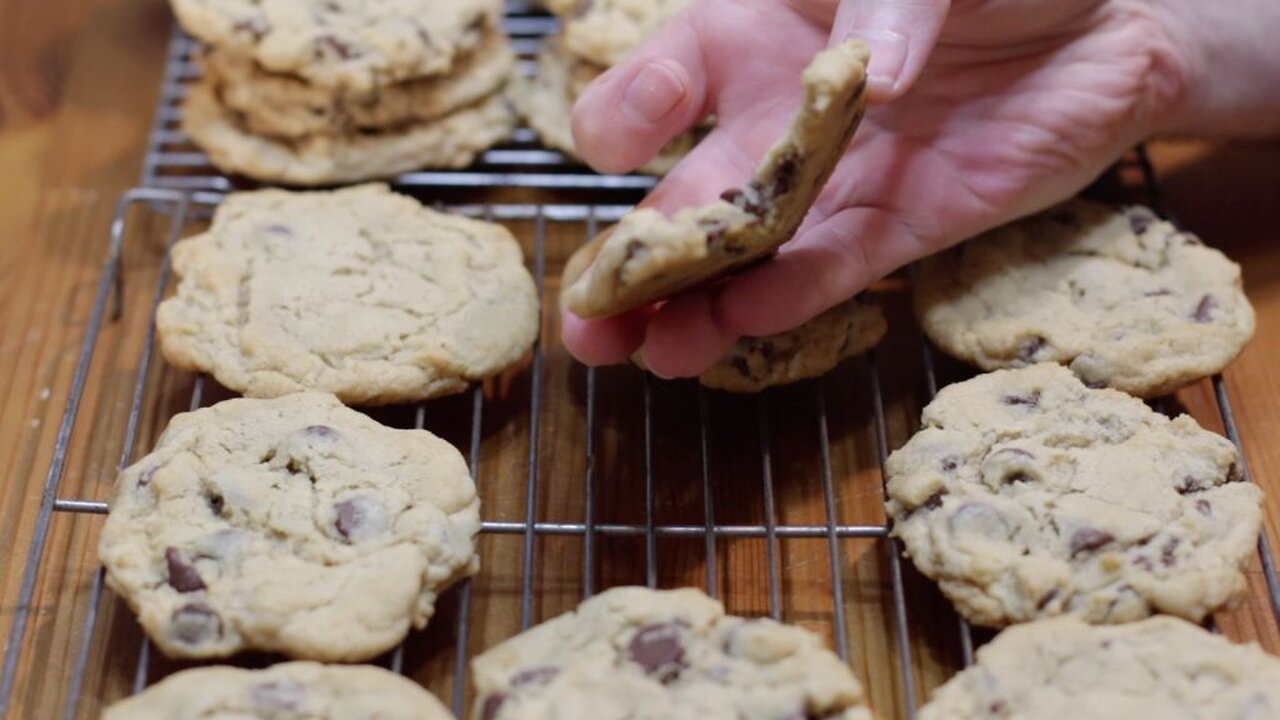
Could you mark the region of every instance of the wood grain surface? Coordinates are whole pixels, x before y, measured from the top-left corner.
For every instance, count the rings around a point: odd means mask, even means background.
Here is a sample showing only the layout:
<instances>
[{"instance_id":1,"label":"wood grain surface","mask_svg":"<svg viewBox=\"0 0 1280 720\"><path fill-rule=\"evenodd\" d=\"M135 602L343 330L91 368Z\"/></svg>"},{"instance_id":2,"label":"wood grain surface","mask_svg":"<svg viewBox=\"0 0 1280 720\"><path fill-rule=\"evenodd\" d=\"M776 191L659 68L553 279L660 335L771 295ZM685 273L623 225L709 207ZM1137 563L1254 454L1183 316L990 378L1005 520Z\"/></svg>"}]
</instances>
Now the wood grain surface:
<instances>
[{"instance_id":1,"label":"wood grain surface","mask_svg":"<svg viewBox=\"0 0 1280 720\"><path fill-rule=\"evenodd\" d=\"M131 691L139 665L140 637L128 609L108 591L94 604L98 515L54 514L25 635L8 638L62 415L107 250L108 227L120 193L136 182L171 17L157 0L0 0L0 322L0 643L20 642L22 663L9 718L96 717L100 706ZM879 378L888 449L901 445L914 429L924 396L919 335L907 312L905 283L892 279L878 285L874 296L888 308L892 331L873 361L857 360L823 380L748 399L700 392L691 384L649 380L629 367L604 369L590 375L560 348L555 298L563 259L587 236L583 224L546 221L544 336L540 355L472 394L428 403L422 423L469 452L474 409L482 407L475 468L487 521L584 523L588 486L598 524L664 523L701 527L710 513L719 525L765 524L770 500L779 525L825 527L829 517L823 478L832 478L831 510L841 525L883 522L873 379ZM447 592L438 618L407 641L403 669L452 703L457 659L572 607L586 592L626 582L708 586L737 614L775 614L843 644L883 718L906 717L900 661L907 656L921 701L961 660L955 617L933 588L903 565L910 643L897 643L888 545L875 539L719 537L708 546L702 533L659 538L609 531L596 534L589 558L582 533L564 530L535 535L528 554L524 534L487 534L480 543L484 569L467 590ZM1167 141L1152 147L1168 205L1183 225L1241 262L1258 315L1258 336L1226 375L1253 477L1267 489L1268 532L1280 539L1280 270L1280 144L1224 145ZM189 407L195 379L158 363L144 380L137 448L124 448L125 429L168 229L162 208L140 205L130 210L123 263L125 287L120 318L104 322L56 496L104 500L120 460L145 452L169 415ZM1257 564L1250 572L1252 593L1239 608L1216 618L1224 633L1280 652L1280 638ZM1176 400L1207 427L1222 429L1208 382L1180 392ZM534 267L536 223L514 222ZM385 422L411 425L418 419L412 408L376 412ZM144 680L154 680L180 666L155 657ZM199 400L210 403L226 394L209 383ZM84 634L89 613L96 613L93 634Z\"/></svg>"}]
</instances>

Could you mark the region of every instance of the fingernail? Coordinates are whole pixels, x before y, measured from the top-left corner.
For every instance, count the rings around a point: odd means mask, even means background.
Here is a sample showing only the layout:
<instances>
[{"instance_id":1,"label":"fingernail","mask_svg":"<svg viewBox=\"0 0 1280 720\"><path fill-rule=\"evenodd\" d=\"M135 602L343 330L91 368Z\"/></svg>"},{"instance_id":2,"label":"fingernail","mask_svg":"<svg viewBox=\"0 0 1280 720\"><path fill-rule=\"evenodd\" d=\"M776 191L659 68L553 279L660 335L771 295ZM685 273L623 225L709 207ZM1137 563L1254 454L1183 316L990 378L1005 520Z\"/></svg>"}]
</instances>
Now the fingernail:
<instances>
[{"instance_id":1,"label":"fingernail","mask_svg":"<svg viewBox=\"0 0 1280 720\"><path fill-rule=\"evenodd\" d=\"M686 84L683 79L683 70L669 61L652 61L638 72L624 93L622 103L623 110L642 122L656 123L676 108L687 93Z\"/></svg>"},{"instance_id":2,"label":"fingernail","mask_svg":"<svg viewBox=\"0 0 1280 720\"><path fill-rule=\"evenodd\" d=\"M866 30L851 32L848 39L862 39L868 43L871 53L868 71L868 83L872 89L890 93L895 87L905 65L908 48L906 37L892 30Z\"/></svg>"}]
</instances>

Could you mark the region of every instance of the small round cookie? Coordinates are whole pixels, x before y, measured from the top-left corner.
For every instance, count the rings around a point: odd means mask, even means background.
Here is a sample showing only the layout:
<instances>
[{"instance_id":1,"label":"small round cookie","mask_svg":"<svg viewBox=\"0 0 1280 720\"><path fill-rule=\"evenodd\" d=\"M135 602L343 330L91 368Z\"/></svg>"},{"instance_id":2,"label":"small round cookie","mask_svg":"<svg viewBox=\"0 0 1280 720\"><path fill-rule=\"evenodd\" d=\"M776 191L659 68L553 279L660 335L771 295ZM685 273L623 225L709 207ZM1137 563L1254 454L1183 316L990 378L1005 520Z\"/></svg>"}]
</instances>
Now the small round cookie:
<instances>
[{"instance_id":1,"label":"small round cookie","mask_svg":"<svg viewBox=\"0 0 1280 720\"><path fill-rule=\"evenodd\" d=\"M275 189L231 194L221 203L207 232L179 242L172 252L174 272L181 278L175 295L161 303L157 317L160 346L167 360L179 368L211 373L222 384L247 396L270 397L306 389L332 392L348 404L380 404L417 401L463 391L469 382L497 374L524 357L538 336L538 298L518 243L503 226L434 211L381 185L365 185L329 192L291 192Z\"/></svg>"},{"instance_id":2,"label":"small round cookie","mask_svg":"<svg viewBox=\"0 0 1280 720\"><path fill-rule=\"evenodd\" d=\"M462 168L472 163L478 155L493 146L510 138L515 126L515 113L508 100L500 93L430 121L409 124L384 131L343 134L320 134L288 140L256 135L247 130L240 115L222 105L207 82L193 84L183 105L182 129L208 155L211 162L226 173L239 174L261 181L306 186L346 183L386 177L424 168Z\"/></svg>"},{"instance_id":3,"label":"small round cookie","mask_svg":"<svg viewBox=\"0 0 1280 720\"><path fill-rule=\"evenodd\" d=\"M150 454L119 473L98 549L110 586L130 603L151 640L172 658L215 658L250 649L279 652L295 658L337 662L365 661L397 645L412 627L423 628L432 615L438 592L479 568L473 540L479 529L479 502L465 462L454 447L426 431L389 429L322 393L302 393L268 400L236 399L174 417Z\"/></svg>"},{"instance_id":4,"label":"small round cookie","mask_svg":"<svg viewBox=\"0 0 1280 720\"><path fill-rule=\"evenodd\" d=\"M574 55L598 66L611 67L652 35L665 23L689 5L689 0L548 0L546 4L550 10L562 19L567 50Z\"/></svg>"},{"instance_id":5,"label":"small round cookie","mask_svg":"<svg viewBox=\"0 0 1280 720\"><path fill-rule=\"evenodd\" d=\"M878 343L887 330L885 318L879 307L849 300L825 312L795 329L768 337L740 339L726 358L700 375L699 382L706 387L741 393L756 393L773 386L792 383L826 374L844 360L864 353Z\"/></svg>"},{"instance_id":6,"label":"small round cookie","mask_svg":"<svg viewBox=\"0 0 1280 720\"><path fill-rule=\"evenodd\" d=\"M1185 719L1190 720L1263 720L1280 718L1280 661L1254 644L1237 644L1184 621L1165 616L1117 626L1090 626L1075 618L1065 617L1025 624L1008 629L978 651L976 665L965 670L940 687L918 716L920 720L1061 720L1068 718L1099 720Z\"/></svg>"},{"instance_id":7,"label":"small round cookie","mask_svg":"<svg viewBox=\"0 0 1280 720\"><path fill-rule=\"evenodd\" d=\"M1160 611L1196 621L1237 598L1247 588L1243 569L1254 553L1261 525L1261 489L1242 480L1237 450L1227 439L1199 427L1189 415L1170 420L1138 400L1115 390L1087 388L1063 366L1047 363L995 372L944 388L923 412L922 429L886 461L888 508L894 532L921 573L935 580L962 614L979 625L997 626L1068 613L1094 623L1125 623Z\"/></svg>"},{"instance_id":8,"label":"small round cookie","mask_svg":"<svg viewBox=\"0 0 1280 720\"><path fill-rule=\"evenodd\" d=\"M449 74L379 86L367 92L340 91L314 86L297 76L266 72L248 58L223 49L208 48L201 59L201 64L222 105L239 115L244 127L252 134L296 138L319 134L343 134L366 130L382 130L432 120L478 102L500 90L507 81L513 67L515 57L505 34L490 32L481 46L467 54Z\"/></svg>"},{"instance_id":9,"label":"small round cookie","mask_svg":"<svg viewBox=\"0 0 1280 720\"><path fill-rule=\"evenodd\" d=\"M189 669L173 674L139 694L113 704L105 710L101 720L184 720L194 718L237 720L280 720L298 718L315 720L453 720L452 714L428 691L405 677L375 666L324 665L312 662L288 662L257 671L222 665Z\"/></svg>"},{"instance_id":10,"label":"small round cookie","mask_svg":"<svg viewBox=\"0 0 1280 720\"><path fill-rule=\"evenodd\" d=\"M389 0L377 3L360 0L170 0L176 15L186 31L208 44L251 59L270 72L298 75L317 87L367 92L383 84L447 73L462 56L479 46L485 33L501 26L502 0L456 0L445 3L428 0Z\"/></svg>"},{"instance_id":11,"label":"small round cookie","mask_svg":"<svg viewBox=\"0 0 1280 720\"><path fill-rule=\"evenodd\" d=\"M729 188L713 203L682 208L669 217L651 207L636 209L579 249L567 261L562 282L561 305L583 319L608 317L653 303L735 271L771 255L795 233L850 143L866 109L866 69L870 51L863 41L852 40L831 46L816 55L799 79L804 89L803 100L786 133L765 154L752 179L740 188Z\"/></svg>"},{"instance_id":12,"label":"small round cookie","mask_svg":"<svg viewBox=\"0 0 1280 720\"><path fill-rule=\"evenodd\" d=\"M548 38L539 51L536 75L532 78L513 78L510 94L520 113L545 145L560 151L573 158L578 158L571 127L572 107L580 92L603 71L574 59L565 54L558 38ZM672 140L652 159L636 171L654 175L662 175L670 171L697 143L705 133L705 129L700 128L683 133Z\"/></svg>"},{"instance_id":13,"label":"small round cookie","mask_svg":"<svg viewBox=\"0 0 1280 720\"><path fill-rule=\"evenodd\" d=\"M725 615L723 606L695 589L660 591L639 587L615 588L584 602L575 610L501 643L473 660L472 667L477 693L472 720L791 720L798 718L872 720L862 688L850 669L809 631L764 619L746 619Z\"/></svg>"},{"instance_id":14,"label":"small round cookie","mask_svg":"<svg viewBox=\"0 0 1280 720\"><path fill-rule=\"evenodd\" d=\"M1223 369L1241 350L1254 333L1254 312L1242 291L1239 265L1140 206L1117 210L1079 198L1045 212L998 229L922 262L915 290L916 311L928 335L943 351L988 370L1049 361L1063 363L1090 385L1111 387L1142 397L1157 397Z\"/></svg>"}]
</instances>

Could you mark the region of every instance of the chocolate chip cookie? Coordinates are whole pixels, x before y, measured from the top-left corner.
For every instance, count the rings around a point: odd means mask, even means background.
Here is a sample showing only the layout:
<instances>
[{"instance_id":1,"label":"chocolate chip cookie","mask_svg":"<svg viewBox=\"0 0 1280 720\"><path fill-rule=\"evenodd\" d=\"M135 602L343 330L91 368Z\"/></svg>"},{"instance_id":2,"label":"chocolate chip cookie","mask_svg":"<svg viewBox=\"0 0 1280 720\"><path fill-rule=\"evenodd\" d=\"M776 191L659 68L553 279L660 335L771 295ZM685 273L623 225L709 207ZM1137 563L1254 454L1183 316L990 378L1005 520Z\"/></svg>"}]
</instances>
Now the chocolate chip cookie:
<instances>
[{"instance_id":1,"label":"chocolate chip cookie","mask_svg":"<svg viewBox=\"0 0 1280 720\"><path fill-rule=\"evenodd\" d=\"M1132 720L1150 718L1179 718L1211 720L1261 720L1280 717L1280 661L1253 644L1240 645L1177 618L1158 617L1119 626L1092 627L1074 618L1066 617L1020 625L1006 630L977 652L977 663L940 687L918 716L922 720L1060 720L1064 718L1088 718L1092 720Z\"/></svg>"},{"instance_id":2,"label":"chocolate chip cookie","mask_svg":"<svg viewBox=\"0 0 1280 720\"><path fill-rule=\"evenodd\" d=\"M260 181L302 186L329 185L387 177L424 168L462 168L472 163L483 151L511 137L516 123L515 110L504 95L496 94L437 118L373 132L324 133L286 139L252 134L241 116L220 103L210 85L204 82L191 85L183 106L182 129L204 151L215 166L227 173L240 174Z\"/></svg>"},{"instance_id":3,"label":"chocolate chip cookie","mask_svg":"<svg viewBox=\"0 0 1280 720\"><path fill-rule=\"evenodd\" d=\"M427 431L389 429L322 393L301 393L268 400L236 399L174 417L150 454L119 473L98 548L109 585L129 603L151 640L172 658L215 658L250 649L278 652L300 659L349 662L369 659L399 644L411 627L423 628L433 613L438 592L479 568L473 542L480 526L476 490L459 451Z\"/></svg>"},{"instance_id":4,"label":"chocolate chip cookie","mask_svg":"<svg viewBox=\"0 0 1280 720\"><path fill-rule=\"evenodd\" d=\"M295 139L317 134L340 135L372 130L385 130L436 119L461 108L472 105L499 91L508 79L515 61L507 36L497 31L488 33L480 46L459 59L451 73L383 85L365 91L335 90L308 83L299 76L268 72L257 65L252 59L224 49L208 48L200 62L220 104L237 115L243 128L252 134Z\"/></svg>"},{"instance_id":5,"label":"chocolate chip cookie","mask_svg":"<svg viewBox=\"0 0 1280 720\"><path fill-rule=\"evenodd\" d=\"M479 46L485 33L499 26L503 9L501 0L456 0L444 3L427 0L392 0L381 2L346 0L170 0L176 15L185 29L205 43L247 57L268 71L296 75L319 87L367 91L386 83L442 74L452 69L459 58Z\"/></svg>"},{"instance_id":6,"label":"chocolate chip cookie","mask_svg":"<svg viewBox=\"0 0 1280 720\"><path fill-rule=\"evenodd\" d=\"M700 375L699 382L706 387L741 393L760 392L772 386L788 384L823 375L844 360L864 353L876 345L886 332L887 326L879 307L849 300L825 312L793 330L766 337L744 337L739 340L726 358Z\"/></svg>"},{"instance_id":7,"label":"chocolate chip cookie","mask_svg":"<svg viewBox=\"0 0 1280 720\"><path fill-rule=\"evenodd\" d=\"M331 392L349 404L378 404L416 401L462 391L472 381L497 374L526 355L538 333L538 298L518 243L503 226L431 210L383 185L366 185L330 192L254 191L229 195L218 208L209 231L178 243L172 252L174 272L181 278L175 295L161 303L157 318L160 346L167 360L179 368L209 372L225 386L249 396L268 397L309 389Z\"/></svg>"},{"instance_id":8,"label":"chocolate chip cookie","mask_svg":"<svg viewBox=\"0 0 1280 720\"><path fill-rule=\"evenodd\" d=\"M597 318L613 315L660 300L763 258L792 237L845 150L865 110L867 47L861 41L849 41L820 52L803 74L805 97L788 133L769 150L754 179L743 188L727 190L715 204L681 209L670 219L653 209L638 209L577 251L565 268L562 305L580 317Z\"/></svg>"},{"instance_id":9,"label":"chocolate chip cookie","mask_svg":"<svg viewBox=\"0 0 1280 720\"><path fill-rule=\"evenodd\" d=\"M317 720L451 720L453 716L434 696L409 679L378 667L325 665L311 662L288 662L260 670L250 670L225 666L202 667L175 673L140 694L114 704L103 713L102 720L182 720L192 718L227 718L272 720L290 718Z\"/></svg>"},{"instance_id":10,"label":"chocolate chip cookie","mask_svg":"<svg viewBox=\"0 0 1280 720\"><path fill-rule=\"evenodd\" d=\"M1158 396L1223 369L1240 352L1254 332L1254 312L1242 291L1240 267L1142 206L1117 209L1085 200L1076 200L987 234L922 262L915 293L916 310L929 337L944 351L987 370L1050 361L1063 363L1089 384L1116 388L1141 397Z\"/></svg>"},{"instance_id":11,"label":"chocolate chip cookie","mask_svg":"<svg viewBox=\"0 0 1280 720\"><path fill-rule=\"evenodd\" d=\"M553 37L546 40L539 52L536 75L531 78L514 78L510 94L520 113L546 146L556 149L574 158L578 157L571 127L572 109L579 95L589 83L604 71L584 63L565 53L560 38ZM698 128L679 135L668 143L650 162L639 168L639 172L657 175L665 174L694 147L705 133L705 128Z\"/></svg>"},{"instance_id":12,"label":"chocolate chip cookie","mask_svg":"<svg viewBox=\"0 0 1280 720\"><path fill-rule=\"evenodd\" d=\"M472 716L475 720L547 720L582 717L641 720L721 719L776 720L817 717L846 720L873 720L860 685L849 668L807 631L765 619L751 620L725 615L722 605L695 589L659 591L638 587L615 588L583 603L576 610L538 626L483 653L471 663L477 695Z\"/></svg>"},{"instance_id":13,"label":"chocolate chip cookie","mask_svg":"<svg viewBox=\"0 0 1280 720\"><path fill-rule=\"evenodd\" d=\"M548 0L547 7L562 19L566 48L572 54L594 64L607 67L614 65L688 5L688 0Z\"/></svg>"},{"instance_id":14,"label":"chocolate chip cookie","mask_svg":"<svg viewBox=\"0 0 1280 720\"><path fill-rule=\"evenodd\" d=\"M935 580L964 616L981 625L998 626L1067 613L1094 623L1126 623L1159 611L1197 621L1240 596L1247 586L1242 570L1254 552L1260 529L1262 491L1241 478L1239 453L1227 439L1203 429L1186 415L1171 419L1153 411L1139 400L1114 390L1088 388L1062 365L1044 363L1020 369L998 371L944 388L923 412L922 429L887 460L887 509L896 535L920 572Z\"/></svg>"}]
</instances>

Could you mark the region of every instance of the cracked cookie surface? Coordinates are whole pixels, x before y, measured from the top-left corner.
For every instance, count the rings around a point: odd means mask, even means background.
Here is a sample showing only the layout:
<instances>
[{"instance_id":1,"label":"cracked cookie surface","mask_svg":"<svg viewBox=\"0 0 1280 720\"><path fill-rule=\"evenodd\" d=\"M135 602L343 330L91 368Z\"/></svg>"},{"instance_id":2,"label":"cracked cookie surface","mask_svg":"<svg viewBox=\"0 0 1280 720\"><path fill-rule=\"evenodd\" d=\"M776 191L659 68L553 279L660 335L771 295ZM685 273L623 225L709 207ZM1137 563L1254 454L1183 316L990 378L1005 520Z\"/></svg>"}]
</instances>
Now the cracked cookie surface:
<instances>
[{"instance_id":1,"label":"cracked cookie surface","mask_svg":"<svg viewBox=\"0 0 1280 720\"><path fill-rule=\"evenodd\" d=\"M660 591L639 587L614 588L582 603L576 610L542 624L483 653L471 663L477 691L472 720L684 720L792 720L796 718L826 718L832 720L873 720L860 685L850 669L811 632L765 619L747 619L726 615L723 606L696 589Z\"/></svg>"},{"instance_id":2,"label":"cracked cookie surface","mask_svg":"<svg viewBox=\"0 0 1280 720\"><path fill-rule=\"evenodd\" d=\"M209 372L226 386L249 396L268 397L309 389L335 393L347 404L409 402L462 391L468 383L500 372L526 355L538 332L538 296L517 242L503 226L431 210L379 184L326 192L257 191L230 195L221 203L207 232L177 243L172 252L174 270L181 279L175 295L161 303L156 321L164 357L179 368Z\"/></svg>"},{"instance_id":3,"label":"cracked cookie surface","mask_svg":"<svg viewBox=\"0 0 1280 720\"><path fill-rule=\"evenodd\" d=\"M792 237L840 159L865 111L865 72L869 54L864 42L849 41L820 52L803 73L804 100L787 133L770 150L746 187L727 190L717 202L704 206L683 208L669 218L651 208L635 210L574 253L565 268L562 305L579 317L594 318L610 316L660 300L766 257Z\"/></svg>"},{"instance_id":4,"label":"cracked cookie surface","mask_svg":"<svg viewBox=\"0 0 1280 720\"><path fill-rule=\"evenodd\" d=\"M1088 718L1092 720L1132 720L1138 718L1183 718L1187 720L1261 720L1280 717L1280 661L1253 644L1237 644L1184 621L1165 616L1117 626L1089 626L1075 618L1064 617L1016 626L1007 630L977 651L977 663L940 687L919 715L920 720L1060 720L1064 718Z\"/></svg>"},{"instance_id":5,"label":"cracked cookie surface","mask_svg":"<svg viewBox=\"0 0 1280 720\"><path fill-rule=\"evenodd\" d=\"M434 696L409 679L379 667L327 665L310 662L288 662L257 670L220 666L195 668L177 672L139 694L114 704L103 713L102 720L176 720L183 719L230 720L302 718L314 720L452 720L453 716Z\"/></svg>"},{"instance_id":6,"label":"cracked cookie surface","mask_svg":"<svg viewBox=\"0 0 1280 720\"><path fill-rule=\"evenodd\" d=\"M973 622L993 627L1065 613L1096 623L1126 623L1160 611L1196 621L1239 598L1247 586L1242 570L1254 553L1261 522L1261 489L1243 480L1236 448L1224 437L1202 429L1186 414L1170 420L1138 400L1115 390L1087 388L1066 367L1045 363L1025 368L994 372L943 388L923 412L922 429L886 461L888 514L913 563Z\"/></svg>"},{"instance_id":7,"label":"cracked cookie surface","mask_svg":"<svg viewBox=\"0 0 1280 720\"><path fill-rule=\"evenodd\" d=\"M306 186L347 183L387 177L424 168L461 168L471 164L485 150L511 137L517 118L509 100L502 94L494 94L476 103L436 118L377 131L310 135L299 138L281 138L256 135L248 130L239 115L221 104L207 81L191 85L183 104L182 129L208 156L210 161L224 172L244 175L260 181Z\"/></svg>"},{"instance_id":8,"label":"cracked cookie surface","mask_svg":"<svg viewBox=\"0 0 1280 720\"><path fill-rule=\"evenodd\" d=\"M131 605L151 640L172 658L215 658L250 649L278 652L301 659L343 662L367 660L399 644L411 627L425 627L441 589L479 569L473 542L479 527L479 502L465 462L454 447L426 431L390 429L320 393L302 393L271 399L235 399L174 417L149 455L120 472L99 546L109 585Z\"/></svg>"},{"instance_id":9,"label":"cracked cookie surface","mask_svg":"<svg viewBox=\"0 0 1280 720\"><path fill-rule=\"evenodd\" d=\"M251 58L268 71L294 74L319 87L365 91L392 82L450 72L458 58L481 44L483 33L499 26L503 9L501 0L455 0L444 3L427 0L392 0L372 3L365 0L171 0L172 8L185 29L204 42Z\"/></svg>"},{"instance_id":10,"label":"cracked cookie surface","mask_svg":"<svg viewBox=\"0 0 1280 720\"><path fill-rule=\"evenodd\" d=\"M974 239L923 261L915 290L916 311L927 334L943 351L988 370L1051 361L1067 365L1088 384L1112 387L1142 397L1155 397L1222 370L1241 350L1254 333L1254 313L1241 288L1240 266L1140 205L1119 210L1090 201L1077 199Z\"/></svg>"},{"instance_id":11,"label":"cracked cookie surface","mask_svg":"<svg viewBox=\"0 0 1280 720\"><path fill-rule=\"evenodd\" d=\"M309 84L300 77L265 71L250 59L224 49L208 48L200 61L221 105L238 114L241 125L253 134L297 139L315 134L348 134L366 130L380 130L433 120L480 101L505 86L514 64L514 54L505 35L497 31L488 32L481 46L460 59L453 73L383 85L366 92L338 91Z\"/></svg>"}]
</instances>

